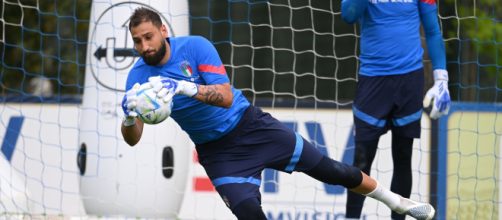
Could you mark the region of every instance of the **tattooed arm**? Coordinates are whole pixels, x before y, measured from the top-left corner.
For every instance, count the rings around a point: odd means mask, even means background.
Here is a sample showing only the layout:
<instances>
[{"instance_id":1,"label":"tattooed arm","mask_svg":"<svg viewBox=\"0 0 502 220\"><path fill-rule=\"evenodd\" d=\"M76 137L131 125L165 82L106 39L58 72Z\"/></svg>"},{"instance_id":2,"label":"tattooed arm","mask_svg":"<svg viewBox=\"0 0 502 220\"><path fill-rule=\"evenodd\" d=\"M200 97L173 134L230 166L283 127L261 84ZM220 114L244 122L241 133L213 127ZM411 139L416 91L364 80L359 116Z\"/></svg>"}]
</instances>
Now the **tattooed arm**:
<instances>
[{"instance_id":1,"label":"tattooed arm","mask_svg":"<svg viewBox=\"0 0 502 220\"><path fill-rule=\"evenodd\" d=\"M157 97L162 97L163 99L168 100L174 96L174 95L179 94L194 98L207 104L221 107L228 108L232 106L233 100L233 94L232 89L229 83L205 85L198 84L191 82L183 80L177 80L167 77L153 76L148 79L150 86L157 90Z\"/></svg>"},{"instance_id":2,"label":"tattooed arm","mask_svg":"<svg viewBox=\"0 0 502 220\"><path fill-rule=\"evenodd\" d=\"M205 103L212 105L221 107L228 108L232 105L233 101L233 94L229 82L224 84L206 85L198 85L198 91L194 98Z\"/></svg>"}]
</instances>

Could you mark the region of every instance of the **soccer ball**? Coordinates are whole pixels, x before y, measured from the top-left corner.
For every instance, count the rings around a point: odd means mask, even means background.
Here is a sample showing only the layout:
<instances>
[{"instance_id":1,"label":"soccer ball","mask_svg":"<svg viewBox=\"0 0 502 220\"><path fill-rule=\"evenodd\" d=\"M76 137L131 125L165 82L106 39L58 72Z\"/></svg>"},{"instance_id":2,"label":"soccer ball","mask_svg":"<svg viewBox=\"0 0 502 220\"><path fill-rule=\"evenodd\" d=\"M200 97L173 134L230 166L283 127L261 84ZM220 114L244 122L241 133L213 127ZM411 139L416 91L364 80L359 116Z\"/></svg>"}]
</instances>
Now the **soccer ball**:
<instances>
[{"instance_id":1,"label":"soccer ball","mask_svg":"<svg viewBox=\"0 0 502 220\"><path fill-rule=\"evenodd\" d=\"M166 103L162 99L157 97L156 92L151 87L146 89L141 89L136 93L137 97L137 102L135 110L138 115L138 118L142 121L147 124L156 124L160 123L169 117L171 112L173 103L172 99Z\"/></svg>"}]
</instances>

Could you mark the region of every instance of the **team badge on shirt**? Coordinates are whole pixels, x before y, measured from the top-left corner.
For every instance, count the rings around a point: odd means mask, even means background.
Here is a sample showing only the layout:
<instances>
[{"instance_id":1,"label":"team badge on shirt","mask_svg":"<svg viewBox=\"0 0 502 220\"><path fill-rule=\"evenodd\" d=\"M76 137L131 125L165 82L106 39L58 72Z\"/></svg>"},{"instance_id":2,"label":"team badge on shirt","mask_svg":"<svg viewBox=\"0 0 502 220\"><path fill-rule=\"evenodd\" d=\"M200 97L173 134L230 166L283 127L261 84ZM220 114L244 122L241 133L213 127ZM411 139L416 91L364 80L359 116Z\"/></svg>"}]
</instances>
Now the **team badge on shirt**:
<instances>
[{"instance_id":1,"label":"team badge on shirt","mask_svg":"<svg viewBox=\"0 0 502 220\"><path fill-rule=\"evenodd\" d=\"M190 77L192 76L192 69L189 62L185 60L181 62L180 68L182 72L185 76Z\"/></svg>"}]
</instances>

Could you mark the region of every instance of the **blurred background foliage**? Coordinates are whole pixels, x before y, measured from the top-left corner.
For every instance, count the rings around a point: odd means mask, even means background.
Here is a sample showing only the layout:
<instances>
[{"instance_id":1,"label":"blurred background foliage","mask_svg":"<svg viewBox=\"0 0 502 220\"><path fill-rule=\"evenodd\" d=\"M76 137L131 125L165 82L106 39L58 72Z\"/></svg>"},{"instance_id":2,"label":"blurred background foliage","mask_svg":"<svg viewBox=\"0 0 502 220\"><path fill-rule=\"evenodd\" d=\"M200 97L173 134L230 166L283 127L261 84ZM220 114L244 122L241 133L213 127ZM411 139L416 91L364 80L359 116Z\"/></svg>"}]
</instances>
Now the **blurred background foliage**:
<instances>
[{"instance_id":1,"label":"blurred background foliage","mask_svg":"<svg viewBox=\"0 0 502 220\"><path fill-rule=\"evenodd\" d=\"M64 1L50 0L46 1L32 0L9 1L4 0L0 7L3 12L3 18L0 32L2 33L1 50L2 64L0 68L1 89L2 95L27 95L31 93L32 89L29 82L32 78L41 77L49 79L53 86L53 93L57 95L74 94L82 94L85 71L85 60L91 1L77 0Z\"/></svg>"},{"instance_id":2,"label":"blurred background foliage","mask_svg":"<svg viewBox=\"0 0 502 220\"><path fill-rule=\"evenodd\" d=\"M442 28L447 50L448 69L450 73L450 90L455 100L467 101L500 102L502 101L502 21L502 1L498 0L480 0L476 1L466 0L446 0L438 2Z\"/></svg>"},{"instance_id":3,"label":"blurred background foliage","mask_svg":"<svg viewBox=\"0 0 502 220\"><path fill-rule=\"evenodd\" d=\"M340 17L340 1L274 0L229 1L219 0L189 0L191 33L204 36L212 41L218 50L234 86L243 90L249 99L290 100L334 104L350 104L354 94L357 76L358 26L345 24ZM0 69L0 86L1 96L29 96L34 94L32 79L41 77L51 83L53 96L73 95L80 96L83 91L86 60L86 52L91 0L85 0L4 0L0 6L3 13L0 19L0 42L2 62ZM447 50L448 70L450 74L450 90L454 101L502 102L502 23L502 0L443 0L438 2L439 15ZM426 57L425 66L426 72L430 73L430 64ZM428 86L432 85L431 74L426 73Z\"/></svg>"}]
</instances>

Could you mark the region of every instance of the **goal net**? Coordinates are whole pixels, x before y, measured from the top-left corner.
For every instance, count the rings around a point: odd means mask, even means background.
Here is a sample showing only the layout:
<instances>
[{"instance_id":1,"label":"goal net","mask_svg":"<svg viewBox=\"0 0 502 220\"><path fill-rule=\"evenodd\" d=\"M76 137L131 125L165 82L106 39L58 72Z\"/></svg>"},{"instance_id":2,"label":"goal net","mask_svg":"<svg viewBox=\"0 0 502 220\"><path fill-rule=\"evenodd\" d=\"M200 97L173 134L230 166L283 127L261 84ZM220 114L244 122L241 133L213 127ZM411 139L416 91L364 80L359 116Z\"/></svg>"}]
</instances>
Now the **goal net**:
<instances>
[{"instance_id":1,"label":"goal net","mask_svg":"<svg viewBox=\"0 0 502 220\"><path fill-rule=\"evenodd\" d=\"M138 57L134 51L127 25L130 14L138 7L148 7L160 13L171 37L200 34L210 40L218 50L233 86L242 90L250 102L270 113L314 144L323 153L334 159L351 164L354 151L352 105L358 76L359 26L346 24L341 18L340 1L274 0L239 1L153 0L137 2L114 0L80 1L4 0L0 5L0 52L2 59L0 69L0 138L0 218L35 216L49 217L60 216L172 218L185 219L235 219L210 183L186 134L171 119L159 126L147 126L139 146L131 148L124 143L119 128L123 114L120 108L127 72ZM502 133L502 76L500 72L502 46L501 2L492 0L470 1L445 0L437 3L440 23L447 51L447 68L450 76L449 89L454 102L450 115L437 121L430 120L424 112L422 119L422 137L413 142L413 199L431 203L436 207L438 219L499 219L500 195L500 153ZM300 173L287 174L265 169L262 176L261 190L263 207L268 219L344 219L347 192L344 188L320 183ZM380 139L378 152L372 167L372 175L388 188L392 176L391 139L388 133ZM364 219L390 219L390 210L383 204L367 198L363 211ZM432 85L431 62L425 54L426 89Z\"/></svg>"}]
</instances>

